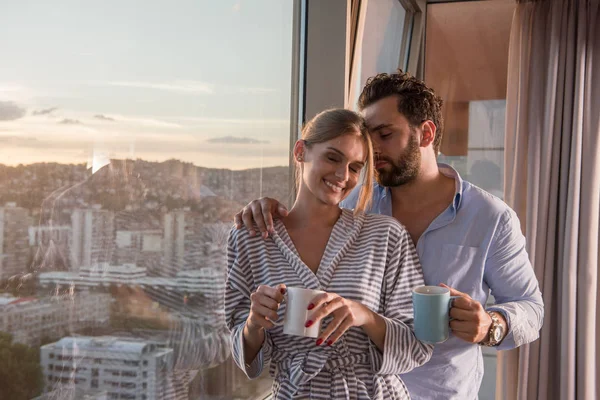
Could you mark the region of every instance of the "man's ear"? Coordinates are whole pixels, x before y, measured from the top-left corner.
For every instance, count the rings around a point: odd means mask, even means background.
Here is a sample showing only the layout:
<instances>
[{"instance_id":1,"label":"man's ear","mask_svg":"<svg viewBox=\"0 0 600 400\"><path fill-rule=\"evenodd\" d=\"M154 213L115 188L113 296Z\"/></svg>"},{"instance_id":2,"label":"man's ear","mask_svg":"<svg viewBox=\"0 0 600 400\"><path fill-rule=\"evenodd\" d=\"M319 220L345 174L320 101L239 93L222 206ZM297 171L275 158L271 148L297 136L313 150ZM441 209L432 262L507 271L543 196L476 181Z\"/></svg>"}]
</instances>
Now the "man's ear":
<instances>
[{"instance_id":1,"label":"man's ear","mask_svg":"<svg viewBox=\"0 0 600 400\"><path fill-rule=\"evenodd\" d=\"M426 147L433 144L434 140L435 140L436 130L437 129L434 123L430 120L425 120L421 125L421 136L420 147Z\"/></svg>"}]
</instances>

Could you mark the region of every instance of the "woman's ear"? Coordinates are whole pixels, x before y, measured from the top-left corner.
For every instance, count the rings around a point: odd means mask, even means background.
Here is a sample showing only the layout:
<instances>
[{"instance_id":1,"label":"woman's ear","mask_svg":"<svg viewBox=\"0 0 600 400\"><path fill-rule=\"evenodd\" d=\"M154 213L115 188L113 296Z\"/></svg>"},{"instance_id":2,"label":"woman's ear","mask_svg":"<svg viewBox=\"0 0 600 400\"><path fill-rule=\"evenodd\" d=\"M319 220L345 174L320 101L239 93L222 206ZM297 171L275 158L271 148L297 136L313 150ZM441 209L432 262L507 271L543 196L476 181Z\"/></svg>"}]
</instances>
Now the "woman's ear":
<instances>
[{"instance_id":1,"label":"woman's ear","mask_svg":"<svg viewBox=\"0 0 600 400\"><path fill-rule=\"evenodd\" d=\"M297 162L301 163L303 162L305 158L305 154L306 146L304 140L299 140L295 143L293 153L294 154L294 158Z\"/></svg>"}]
</instances>

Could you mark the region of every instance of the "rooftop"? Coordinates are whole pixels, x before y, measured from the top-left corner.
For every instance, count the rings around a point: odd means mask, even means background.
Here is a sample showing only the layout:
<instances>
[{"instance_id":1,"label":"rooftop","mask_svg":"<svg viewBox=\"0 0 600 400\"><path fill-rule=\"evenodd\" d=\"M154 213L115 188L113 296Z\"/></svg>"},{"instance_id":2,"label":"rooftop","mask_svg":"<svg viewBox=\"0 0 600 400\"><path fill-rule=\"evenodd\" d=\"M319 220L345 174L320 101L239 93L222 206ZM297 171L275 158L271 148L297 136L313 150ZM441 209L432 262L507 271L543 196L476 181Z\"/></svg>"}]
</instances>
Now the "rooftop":
<instances>
[{"instance_id":1,"label":"rooftop","mask_svg":"<svg viewBox=\"0 0 600 400\"><path fill-rule=\"evenodd\" d=\"M94 350L124 353L132 353L141 354L145 352L153 352L156 347L154 342L131 338L122 338L111 336L88 337L90 336L72 337L65 337L54 343L43 346L41 348L57 348L76 349L79 351L94 351Z\"/></svg>"}]
</instances>

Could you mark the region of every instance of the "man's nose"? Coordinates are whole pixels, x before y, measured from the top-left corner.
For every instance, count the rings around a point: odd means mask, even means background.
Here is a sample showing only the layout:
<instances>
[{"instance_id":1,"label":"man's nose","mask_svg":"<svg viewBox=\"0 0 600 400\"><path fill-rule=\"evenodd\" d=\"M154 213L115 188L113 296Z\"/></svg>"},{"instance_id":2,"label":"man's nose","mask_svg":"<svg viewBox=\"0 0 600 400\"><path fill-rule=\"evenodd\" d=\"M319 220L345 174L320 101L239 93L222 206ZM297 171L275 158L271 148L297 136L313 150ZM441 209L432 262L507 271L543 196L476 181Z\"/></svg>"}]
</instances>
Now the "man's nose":
<instances>
[{"instance_id":1,"label":"man's nose","mask_svg":"<svg viewBox=\"0 0 600 400\"><path fill-rule=\"evenodd\" d=\"M380 157L381 153L379 148L374 146L373 147L373 155L374 159L378 159Z\"/></svg>"},{"instance_id":2,"label":"man's nose","mask_svg":"<svg viewBox=\"0 0 600 400\"><path fill-rule=\"evenodd\" d=\"M377 157L380 153L380 146L376 140L372 140L373 150L374 157Z\"/></svg>"}]
</instances>

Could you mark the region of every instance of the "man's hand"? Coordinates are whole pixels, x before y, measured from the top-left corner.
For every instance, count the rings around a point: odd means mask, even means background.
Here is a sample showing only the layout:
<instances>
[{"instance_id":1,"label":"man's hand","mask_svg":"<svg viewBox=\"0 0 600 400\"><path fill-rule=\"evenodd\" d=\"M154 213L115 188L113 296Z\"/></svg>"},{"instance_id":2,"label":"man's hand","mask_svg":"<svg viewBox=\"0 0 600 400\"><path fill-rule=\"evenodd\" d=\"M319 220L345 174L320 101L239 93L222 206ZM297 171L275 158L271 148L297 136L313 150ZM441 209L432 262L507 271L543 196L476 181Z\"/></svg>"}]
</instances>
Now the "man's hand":
<instances>
[{"instance_id":1,"label":"man's hand","mask_svg":"<svg viewBox=\"0 0 600 400\"><path fill-rule=\"evenodd\" d=\"M442 283L440 286L450 289L450 296L460 296L453 301L453 305L450 311L450 316L452 319L450 322L450 327L453 331L454 335L470 343L479 343L488 337L489 330L492 323L492 319L479 302L473 299L467 294L461 292ZM503 316L498 314L501 320L505 324Z\"/></svg>"},{"instance_id":2,"label":"man's hand","mask_svg":"<svg viewBox=\"0 0 600 400\"><path fill-rule=\"evenodd\" d=\"M254 236L256 234L255 229L255 225L257 225L262 237L266 239L269 233L274 233L273 217L284 217L288 215L288 211L286 207L273 198L264 197L263 198L252 201L239 212L234 217L236 228L239 229L243 226L249 231L250 236Z\"/></svg>"}]
</instances>

